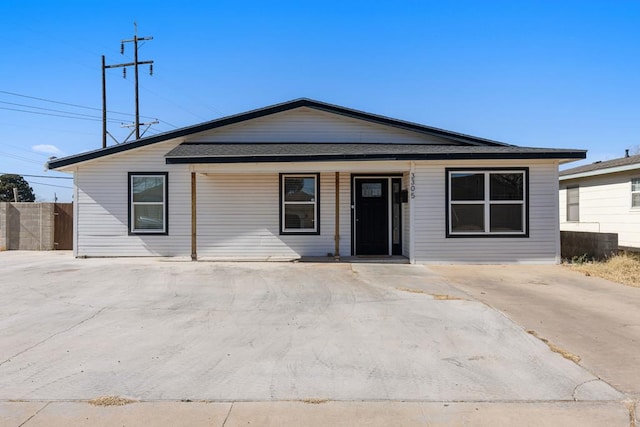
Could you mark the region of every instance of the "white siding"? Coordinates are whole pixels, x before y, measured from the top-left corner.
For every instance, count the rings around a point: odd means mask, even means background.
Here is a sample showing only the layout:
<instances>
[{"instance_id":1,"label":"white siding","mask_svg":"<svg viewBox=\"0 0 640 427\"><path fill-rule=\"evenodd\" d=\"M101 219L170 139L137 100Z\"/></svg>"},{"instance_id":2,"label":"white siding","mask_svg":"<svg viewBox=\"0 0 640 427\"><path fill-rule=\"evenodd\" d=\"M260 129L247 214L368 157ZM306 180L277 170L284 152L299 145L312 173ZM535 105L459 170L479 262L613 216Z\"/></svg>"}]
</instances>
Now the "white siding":
<instances>
[{"instance_id":1,"label":"white siding","mask_svg":"<svg viewBox=\"0 0 640 427\"><path fill-rule=\"evenodd\" d=\"M192 135L187 140L191 142L236 142L240 143L253 142L331 142L335 143L348 142L393 143L428 143L452 145L452 141L419 133L320 111L309 108L300 108L267 116Z\"/></svg>"},{"instance_id":2,"label":"white siding","mask_svg":"<svg viewBox=\"0 0 640 427\"><path fill-rule=\"evenodd\" d=\"M416 162L416 198L412 200L416 205L414 223L415 251L414 255L417 263L555 263L559 260L558 247L558 214L556 198L557 184L557 161L461 161L459 162ZM446 238L446 228L445 167L529 167L529 238L488 237L484 238Z\"/></svg>"},{"instance_id":3,"label":"white siding","mask_svg":"<svg viewBox=\"0 0 640 427\"><path fill-rule=\"evenodd\" d=\"M564 231L581 231L611 233L618 233L618 242L620 246L640 248L640 208L631 208L631 178L640 178L640 171L627 172L561 181L559 206L560 218L560 229ZM566 187L579 184L579 222L568 222L566 214Z\"/></svg>"},{"instance_id":4,"label":"white siding","mask_svg":"<svg viewBox=\"0 0 640 427\"><path fill-rule=\"evenodd\" d=\"M226 257L239 259L286 258L293 258L301 256L324 256L335 251L335 173L321 173L320 178L320 235L280 235L279 173L261 174L218 174L198 175L197 180L198 219L198 257ZM350 226L349 175L342 173L340 177L340 251L342 255L350 255Z\"/></svg>"},{"instance_id":5,"label":"white siding","mask_svg":"<svg viewBox=\"0 0 640 427\"><path fill-rule=\"evenodd\" d=\"M408 203L404 203L401 205L402 213L402 254L406 257L410 257L410 208L409 203L411 203L410 195L408 198ZM401 189L409 191L410 181L410 173L408 172L403 173Z\"/></svg>"},{"instance_id":6,"label":"white siding","mask_svg":"<svg viewBox=\"0 0 640 427\"><path fill-rule=\"evenodd\" d=\"M133 256L154 255L173 256L190 254L190 177L187 165L165 165L164 154L175 146L177 142L165 142L118 154L87 163L77 168L75 173L76 197L76 256ZM168 172L169 198L169 235L128 235L128 172Z\"/></svg>"}]
</instances>

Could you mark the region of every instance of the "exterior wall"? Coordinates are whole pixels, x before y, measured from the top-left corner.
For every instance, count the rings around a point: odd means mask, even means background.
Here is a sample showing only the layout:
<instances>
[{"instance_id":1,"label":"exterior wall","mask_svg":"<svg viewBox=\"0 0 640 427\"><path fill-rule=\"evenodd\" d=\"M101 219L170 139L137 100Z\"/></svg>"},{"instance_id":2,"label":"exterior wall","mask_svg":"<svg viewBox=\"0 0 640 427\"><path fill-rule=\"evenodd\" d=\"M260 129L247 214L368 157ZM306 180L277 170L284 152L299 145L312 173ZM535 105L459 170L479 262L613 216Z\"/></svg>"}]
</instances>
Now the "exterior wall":
<instances>
[{"instance_id":1,"label":"exterior wall","mask_svg":"<svg viewBox=\"0 0 640 427\"><path fill-rule=\"evenodd\" d=\"M351 173L403 173L403 189L410 189L410 162L344 162L235 165L197 165L190 168L186 165L165 165L163 155L173 147L167 142L94 162L77 170L77 256L141 256L146 255L189 256L191 245L191 217L190 174L193 169L197 174L197 251L199 257L247 259L290 258L302 256L324 256L335 251L335 172L340 171L340 252L342 256L351 255ZM479 161L433 162L421 161L414 164L415 196L403 205L403 254L418 263L556 263L559 259L559 240L556 161ZM445 231L446 224L445 171L446 167L529 167L529 238L446 238ZM128 235L128 207L127 182L128 172L169 172L169 236ZM320 172L320 235L279 236L279 173Z\"/></svg>"},{"instance_id":2,"label":"exterior wall","mask_svg":"<svg viewBox=\"0 0 640 427\"><path fill-rule=\"evenodd\" d=\"M568 180L560 181L559 204L560 228L564 231L578 231L608 233L618 233L618 244L623 247L640 248L640 208L631 208L631 178L640 178L640 170ZM568 222L566 210L566 187L579 184L579 222Z\"/></svg>"},{"instance_id":3,"label":"exterior wall","mask_svg":"<svg viewBox=\"0 0 640 427\"><path fill-rule=\"evenodd\" d=\"M191 236L191 212L190 175L187 165L166 165L164 159L164 154L174 147L179 142L167 142L144 147L90 162L78 167L75 171L76 201L75 221L76 239L74 246L76 256L139 256L152 255L173 256L190 254ZM168 172L169 198L168 235L128 235L128 172Z\"/></svg>"},{"instance_id":4,"label":"exterior wall","mask_svg":"<svg viewBox=\"0 0 640 427\"><path fill-rule=\"evenodd\" d=\"M198 256L242 259L293 258L304 256L324 256L335 253L335 174L326 172L320 175L319 205L320 209L320 235L279 235L280 224L279 173L231 174L218 174L198 175L198 210ZM347 256L350 252L350 211L349 174L340 173L340 253Z\"/></svg>"},{"instance_id":5,"label":"exterior wall","mask_svg":"<svg viewBox=\"0 0 640 427\"><path fill-rule=\"evenodd\" d=\"M51 250L55 249L54 240L54 203L12 202L0 202L0 250Z\"/></svg>"},{"instance_id":6,"label":"exterior wall","mask_svg":"<svg viewBox=\"0 0 640 427\"><path fill-rule=\"evenodd\" d=\"M402 252L403 256L410 257L410 203L412 203L409 195L408 203L404 203L400 206L402 206ZM408 190L410 186L410 172L405 172L403 175L401 188L404 190Z\"/></svg>"},{"instance_id":7,"label":"exterior wall","mask_svg":"<svg viewBox=\"0 0 640 427\"><path fill-rule=\"evenodd\" d=\"M576 232L577 231L561 231L561 256L565 259L570 259L574 257L581 257L585 255L589 258L604 259L610 256L618 250L618 235L614 233Z\"/></svg>"},{"instance_id":8,"label":"exterior wall","mask_svg":"<svg viewBox=\"0 0 640 427\"><path fill-rule=\"evenodd\" d=\"M331 143L354 142L383 143L420 143L431 142L438 144L451 145L452 141L436 137L346 117L307 108L300 108L223 127L191 136L187 141L196 142L236 142L240 143L255 142L327 142Z\"/></svg>"},{"instance_id":9,"label":"exterior wall","mask_svg":"<svg viewBox=\"0 0 640 427\"><path fill-rule=\"evenodd\" d=\"M557 190L557 161L528 161L468 161L446 162L415 162L415 187L416 196L413 200L415 213L414 224L415 251L412 255L418 263L559 263L559 239L557 198L555 194ZM529 167L529 237L446 238L446 180L445 171L446 167Z\"/></svg>"}]
</instances>

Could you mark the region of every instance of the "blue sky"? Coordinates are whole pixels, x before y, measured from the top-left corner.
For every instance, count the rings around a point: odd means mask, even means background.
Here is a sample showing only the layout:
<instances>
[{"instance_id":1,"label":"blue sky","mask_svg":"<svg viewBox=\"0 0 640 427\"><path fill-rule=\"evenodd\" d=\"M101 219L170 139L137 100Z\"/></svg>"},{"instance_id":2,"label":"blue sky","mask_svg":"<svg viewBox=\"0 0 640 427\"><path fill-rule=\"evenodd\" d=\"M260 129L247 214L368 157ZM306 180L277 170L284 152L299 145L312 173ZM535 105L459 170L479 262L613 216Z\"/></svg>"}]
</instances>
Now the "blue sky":
<instances>
[{"instance_id":1,"label":"blue sky","mask_svg":"<svg viewBox=\"0 0 640 427\"><path fill-rule=\"evenodd\" d=\"M307 97L365 111L519 145L589 149L587 162L622 157L626 148L637 151L640 141L640 1L306 1L272 2L244 1L128 2L3 0L0 4L0 172L47 176L27 177L40 200L71 201L71 180L49 178L68 175L42 170L49 155L65 156L101 147L101 55L106 55L107 65L131 61L133 51L130 43L120 56L120 40L133 37L133 21L138 23L138 35L155 37L141 46L139 60L154 60L154 75L149 77L146 66L140 69L140 107L143 120L160 119L147 135L301 97ZM109 129L121 142L130 131L119 126L134 119L133 71L123 80L121 68L107 72L108 110L125 114L110 113Z\"/></svg>"}]
</instances>

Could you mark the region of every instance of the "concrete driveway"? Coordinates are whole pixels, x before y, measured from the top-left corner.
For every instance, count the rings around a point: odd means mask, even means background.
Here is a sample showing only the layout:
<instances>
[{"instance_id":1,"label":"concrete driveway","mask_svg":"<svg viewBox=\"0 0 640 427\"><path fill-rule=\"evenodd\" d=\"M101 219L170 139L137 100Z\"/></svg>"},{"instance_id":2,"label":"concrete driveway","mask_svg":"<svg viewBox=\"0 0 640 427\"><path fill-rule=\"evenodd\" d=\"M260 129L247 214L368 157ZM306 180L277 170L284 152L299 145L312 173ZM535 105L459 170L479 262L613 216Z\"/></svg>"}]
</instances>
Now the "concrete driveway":
<instances>
[{"instance_id":1,"label":"concrete driveway","mask_svg":"<svg viewBox=\"0 0 640 427\"><path fill-rule=\"evenodd\" d=\"M0 326L0 402L0 415L11 412L9 401L83 401L106 395L124 396L146 402L160 401L271 402L378 402L549 402L591 402L590 408L615 402L615 416L630 416L620 403L625 396L592 373L556 353L505 315L470 296L469 291L453 286L449 277L422 266L363 264L249 263L196 263L154 259L74 259L67 253L0 252L1 273ZM418 413L426 414L429 408L421 406Z\"/></svg>"},{"instance_id":2,"label":"concrete driveway","mask_svg":"<svg viewBox=\"0 0 640 427\"><path fill-rule=\"evenodd\" d=\"M564 266L506 266L433 266L431 271L440 275L442 280L508 315L510 319L580 357L579 364L621 391L635 398L640 398L640 288L631 287L575 272Z\"/></svg>"}]
</instances>

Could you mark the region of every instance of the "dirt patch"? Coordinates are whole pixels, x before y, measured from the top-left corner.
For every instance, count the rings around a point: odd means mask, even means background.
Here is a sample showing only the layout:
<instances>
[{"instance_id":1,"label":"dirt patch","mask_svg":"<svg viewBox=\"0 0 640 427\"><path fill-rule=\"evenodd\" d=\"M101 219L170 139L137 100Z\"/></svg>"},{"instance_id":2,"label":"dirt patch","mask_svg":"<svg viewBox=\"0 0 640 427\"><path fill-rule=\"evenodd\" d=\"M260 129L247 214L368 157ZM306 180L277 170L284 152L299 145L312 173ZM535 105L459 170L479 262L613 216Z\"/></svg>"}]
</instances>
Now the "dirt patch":
<instances>
[{"instance_id":1,"label":"dirt patch","mask_svg":"<svg viewBox=\"0 0 640 427\"><path fill-rule=\"evenodd\" d=\"M421 294L425 294L426 293L425 291L421 289L410 288L402 287L398 287L400 288L395 288L397 289L404 292L415 293Z\"/></svg>"},{"instance_id":2,"label":"dirt patch","mask_svg":"<svg viewBox=\"0 0 640 427\"><path fill-rule=\"evenodd\" d=\"M626 285L634 287L640 287L640 254L631 253L625 252L611 257L604 261L571 262L564 264L573 270L581 272L588 276L595 276Z\"/></svg>"},{"instance_id":3,"label":"dirt patch","mask_svg":"<svg viewBox=\"0 0 640 427\"><path fill-rule=\"evenodd\" d=\"M532 335L547 345L551 351L559 354L566 359L573 361L575 363L579 363L581 359L578 355L574 354L559 347L552 343L548 340L538 335L536 331L532 330L527 330L526 332Z\"/></svg>"},{"instance_id":4,"label":"dirt patch","mask_svg":"<svg viewBox=\"0 0 640 427\"><path fill-rule=\"evenodd\" d=\"M88 403L95 406L122 406L133 403L138 401L118 396L103 396L91 400L90 399Z\"/></svg>"},{"instance_id":5,"label":"dirt patch","mask_svg":"<svg viewBox=\"0 0 640 427\"><path fill-rule=\"evenodd\" d=\"M329 399L323 398L307 398L309 399L305 399L301 400L301 402L309 404L319 404L326 403L330 400Z\"/></svg>"},{"instance_id":6,"label":"dirt patch","mask_svg":"<svg viewBox=\"0 0 640 427\"><path fill-rule=\"evenodd\" d=\"M431 294L432 298L436 300L464 300L464 298L453 296L445 294Z\"/></svg>"},{"instance_id":7,"label":"dirt patch","mask_svg":"<svg viewBox=\"0 0 640 427\"><path fill-rule=\"evenodd\" d=\"M403 287L399 287L398 290L405 292L413 293L430 295L434 300L464 300L464 298L449 295L445 294L432 294L425 291L421 289L409 288Z\"/></svg>"}]
</instances>

